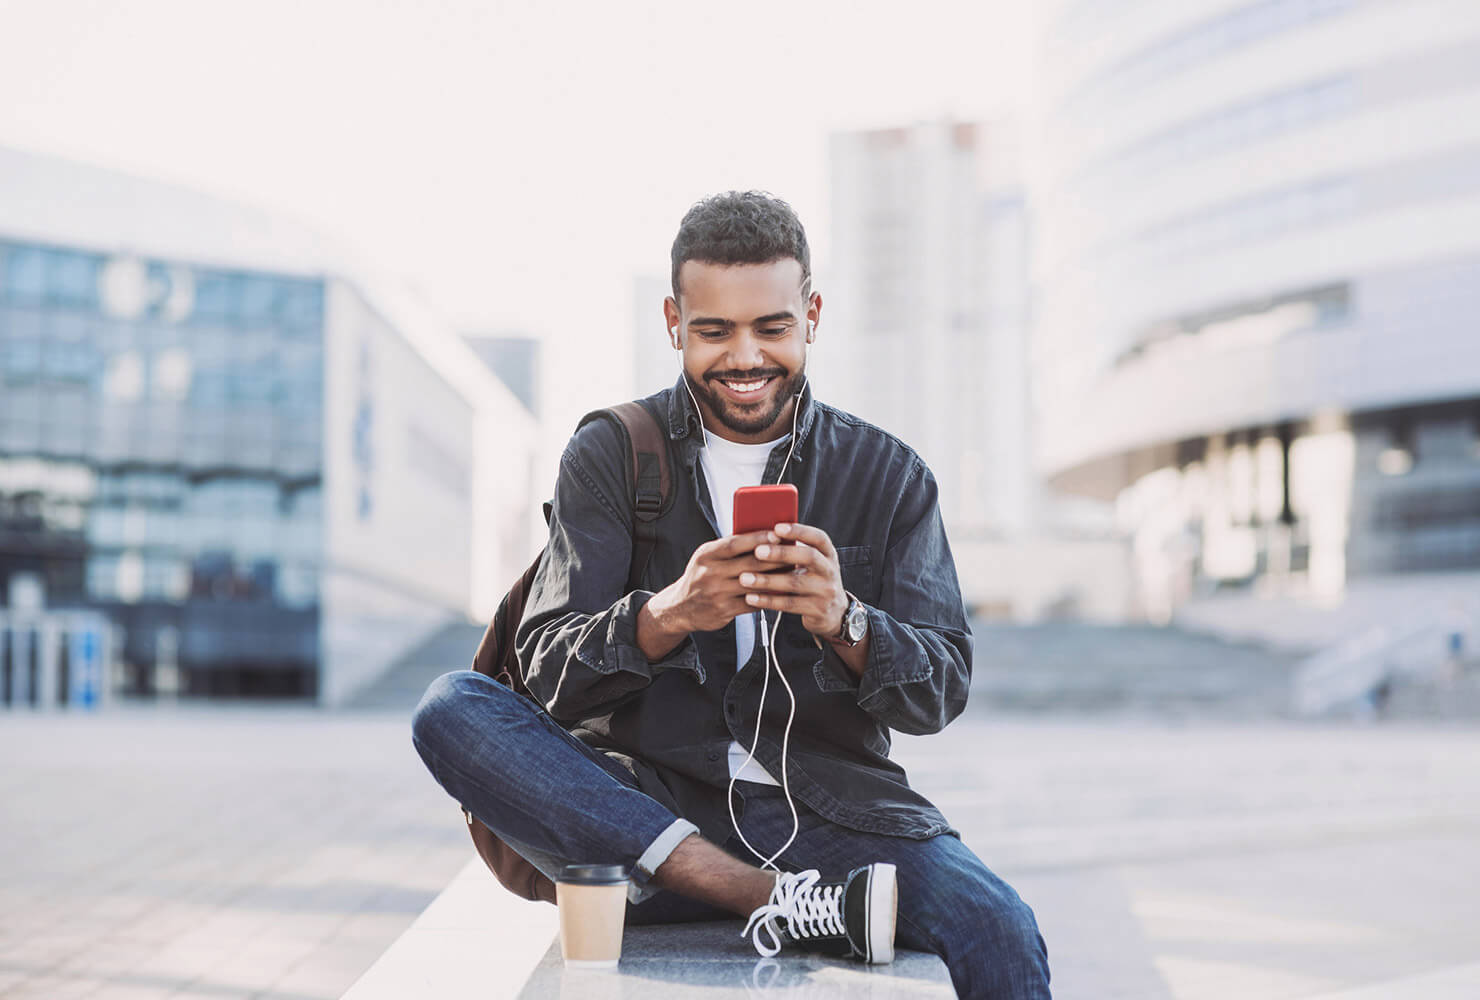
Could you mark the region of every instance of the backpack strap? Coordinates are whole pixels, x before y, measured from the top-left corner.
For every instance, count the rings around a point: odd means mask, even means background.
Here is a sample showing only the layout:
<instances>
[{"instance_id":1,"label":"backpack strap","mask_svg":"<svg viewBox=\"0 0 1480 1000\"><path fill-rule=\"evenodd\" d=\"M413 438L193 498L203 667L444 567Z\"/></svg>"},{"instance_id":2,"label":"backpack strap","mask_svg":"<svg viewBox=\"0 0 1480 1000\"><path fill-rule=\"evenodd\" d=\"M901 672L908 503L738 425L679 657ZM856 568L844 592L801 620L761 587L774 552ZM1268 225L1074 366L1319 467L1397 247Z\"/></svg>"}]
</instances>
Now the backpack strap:
<instances>
[{"instance_id":1,"label":"backpack strap","mask_svg":"<svg viewBox=\"0 0 1480 1000\"><path fill-rule=\"evenodd\" d=\"M617 420L625 431L631 453L631 481L633 492L634 514L633 532L634 544L628 579L628 589L636 588L657 543L656 520L670 508L673 494L666 438L658 419L639 401L630 401L586 414L578 426L603 418Z\"/></svg>"},{"instance_id":2,"label":"backpack strap","mask_svg":"<svg viewBox=\"0 0 1480 1000\"><path fill-rule=\"evenodd\" d=\"M629 575L629 587L635 587L640 580L657 541L656 521L666 510L672 498L671 481L667 445L662 429L649 410L639 402L631 401L609 408L626 429L632 452L635 521L633 555Z\"/></svg>"},{"instance_id":3,"label":"backpack strap","mask_svg":"<svg viewBox=\"0 0 1480 1000\"><path fill-rule=\"evenodd\" d=\"M631 401L609 408L627 430L633 457L635 508L638 520L651 523L662 513L671 495L671 487L667 448L661 429L649 411L639 402Z\"/></svg>"}]
</instances>

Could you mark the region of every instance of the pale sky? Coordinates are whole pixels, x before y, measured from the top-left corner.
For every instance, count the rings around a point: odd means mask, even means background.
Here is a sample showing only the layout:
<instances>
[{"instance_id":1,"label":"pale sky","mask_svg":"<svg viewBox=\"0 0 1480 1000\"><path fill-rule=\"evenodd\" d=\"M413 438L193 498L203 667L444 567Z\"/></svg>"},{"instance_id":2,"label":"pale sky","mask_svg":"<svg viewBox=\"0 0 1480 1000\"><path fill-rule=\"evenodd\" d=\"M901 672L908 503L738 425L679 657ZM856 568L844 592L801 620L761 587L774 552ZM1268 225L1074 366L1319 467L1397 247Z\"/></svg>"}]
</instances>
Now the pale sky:
<instances>
[{"instance_id":1,"label":"pale sky","mask_svg":"<svg viewBox=\"0 0 1480 1000\"><path fill-rule=\"evenodd\" d=\"M801 3L535 3L403 0L126 0L0 0L0 143L129 170L266 207L309 224L412 283L459 328L521 331L545 340L548 369L583 386L575 399L551 399L551 417L560 422L626 394L633 274L666 272L668 247L681 214L699 196L729 188L765 188L797 207L824 268L827 249L826 135L832 130L992 115L1022 102L1028 82L1031 2ZM663 335L654 302L654 335Z\"/></svg>"}]
</instances>

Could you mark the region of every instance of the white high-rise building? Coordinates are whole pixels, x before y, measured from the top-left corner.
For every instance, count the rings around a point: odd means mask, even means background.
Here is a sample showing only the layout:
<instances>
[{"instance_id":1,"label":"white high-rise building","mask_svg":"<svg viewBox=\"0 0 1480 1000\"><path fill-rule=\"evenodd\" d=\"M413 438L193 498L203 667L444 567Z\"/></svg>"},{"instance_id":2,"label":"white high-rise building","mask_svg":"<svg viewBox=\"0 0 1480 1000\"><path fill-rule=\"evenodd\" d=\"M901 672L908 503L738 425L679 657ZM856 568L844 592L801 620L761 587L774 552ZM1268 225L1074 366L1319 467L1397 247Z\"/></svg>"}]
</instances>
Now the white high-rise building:
<instances>
[{"instance_id":1,"label":"white high-rise building","mask_svg":"<svg viewBox=\"0 0 1480 1000\"><path fill-rule=\"evenodd\" d=\"M1018 129L1012 122L976 123L938 122L907 127L836 134L831 141L832 243L827 259L815 262L824 305L819 342L811 357L820 396L894 433L918 451L937 475L941 505L967 606L985 616L1030 619L1062 614L1112 620L1125 614L1125 547L1105 534L1105 517L1070 510L1040 489L1033 463L1028 354L1029 285L1029 226Z\"/></svg>"},{"instance_id":2,"label":"white high-rise building","mask_svg":"<svg viewBox=\"0 0 1480 1000\"><path fill-rule=\"evenodd\" d=\"M938 122L908 127L834 134L831 143L832 245L829 259L819 267L824 306L821 341L829 399L899 436L922 454L940 480L942 511L954 539L1020 535L1029 528L1034 509L1026 376L1027 264L1026 224L1017 133L1010 124Z\"/></svg>"}]
</instances>

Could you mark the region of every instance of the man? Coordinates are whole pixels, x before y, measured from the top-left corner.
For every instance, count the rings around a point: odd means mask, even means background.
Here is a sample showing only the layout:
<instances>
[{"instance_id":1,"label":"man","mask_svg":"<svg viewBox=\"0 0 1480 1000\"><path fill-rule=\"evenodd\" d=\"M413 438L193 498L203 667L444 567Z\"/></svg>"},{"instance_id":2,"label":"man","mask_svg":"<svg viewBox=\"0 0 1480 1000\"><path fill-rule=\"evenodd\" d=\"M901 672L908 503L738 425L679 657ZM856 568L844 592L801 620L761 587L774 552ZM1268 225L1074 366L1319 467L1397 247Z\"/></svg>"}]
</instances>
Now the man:
<instances>
[{"instance_id":1,"label":"man","mask_svg":"<svg viewBox=\"0 0 1480 1000\"><path fill-rule=\"evenodd\" d=\"M990 872L888 758L889 731L938 732L965 707L970 675L971 639L929 469L908 447L878 428L812 399L806 380L806 356L819 324L823 298L813 290L804 228L786 203L761 193L728 193L699 202L682 221L672 252L672 292L663 313L683 370L676 386L642 401L665 429L673 481L671 506L657 521L658 544L632 581L633 494L629 447L609 420L586 423L563 454L546 549L518 634L519 658L548 715L482 675L466 671L444 676L427 692L413 722L416 746L434 775L463 806L548 875L566 863L622 861L632 872L629 921L643 923L740 914L763 955L787 945L829 948L872 962L891 960L895 943L941 954L961 997L1048 997L1047 956L1032 913L1012 889ZM799 490L799 521L750 534L729 534L733 489L783 478ZM783 848L773 870L756 865Z\"/></svg>"}]
</instances>

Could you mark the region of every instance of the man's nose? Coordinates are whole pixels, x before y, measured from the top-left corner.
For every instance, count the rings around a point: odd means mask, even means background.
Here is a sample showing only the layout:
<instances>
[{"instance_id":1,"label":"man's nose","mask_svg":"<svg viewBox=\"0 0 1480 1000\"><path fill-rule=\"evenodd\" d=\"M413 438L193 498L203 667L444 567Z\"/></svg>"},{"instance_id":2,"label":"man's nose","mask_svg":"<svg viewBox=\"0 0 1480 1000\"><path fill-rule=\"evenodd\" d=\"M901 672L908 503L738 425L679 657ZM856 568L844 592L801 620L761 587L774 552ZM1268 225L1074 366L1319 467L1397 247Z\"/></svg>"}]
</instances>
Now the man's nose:
<instances>
[{"instance_id":1,"label":"man's nose","mask_svg":"<svg viewBox=\"0 0 1480 1000\"><path fill-rule=\"evenodd\" d=\"M740 332L733 342L731 356L731 366L737 370L745 370L765 367L766 360L760 339L750 330Z\"/></svg>"}]
</instances>

